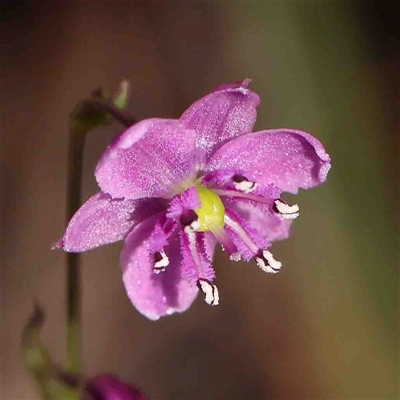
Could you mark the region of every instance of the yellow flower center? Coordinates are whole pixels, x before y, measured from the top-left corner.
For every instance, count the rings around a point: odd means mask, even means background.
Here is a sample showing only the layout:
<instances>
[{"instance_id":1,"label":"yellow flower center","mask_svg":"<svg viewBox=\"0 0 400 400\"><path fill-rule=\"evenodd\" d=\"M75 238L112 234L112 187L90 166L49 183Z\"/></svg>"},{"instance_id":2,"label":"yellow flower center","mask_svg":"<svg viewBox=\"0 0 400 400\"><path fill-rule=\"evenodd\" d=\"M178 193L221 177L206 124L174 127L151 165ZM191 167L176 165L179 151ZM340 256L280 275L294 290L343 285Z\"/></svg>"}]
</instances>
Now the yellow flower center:
<instances>
[{"instance_id":1,"label":"yellow flower center","mask_svg":"<svg viewBox=\"0 0 400 400\"><path fill-rule=\"evenodd\" d=\"M206 232L219 230L224 224L225 209L220 197L211 190L199 184L195 185L197 192L198 196L201 203L201 208L194 209L199 219L200 226L196 231L202 232Z\"/></svg>"}]
</instances>

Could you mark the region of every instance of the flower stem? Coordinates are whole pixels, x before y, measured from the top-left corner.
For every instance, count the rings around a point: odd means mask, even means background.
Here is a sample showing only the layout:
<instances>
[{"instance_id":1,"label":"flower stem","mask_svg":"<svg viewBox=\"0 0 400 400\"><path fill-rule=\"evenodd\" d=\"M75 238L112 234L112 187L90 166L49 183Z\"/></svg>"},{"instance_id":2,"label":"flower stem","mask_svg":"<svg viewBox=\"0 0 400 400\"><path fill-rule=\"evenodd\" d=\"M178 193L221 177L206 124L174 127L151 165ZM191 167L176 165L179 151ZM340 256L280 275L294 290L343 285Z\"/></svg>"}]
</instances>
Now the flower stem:
<instances>
[{"instance_id":1,"label":"flower stem","mask_svg":"<svg viewBox=\"0 0 400 400\"><path fill-rule=\"evenodd\" d=\"M66 210L67 224L81 204L81 193L82 173L85 139L88 132L100 125L92 122L93 112L99 115L109 115L126 127L132 126L136 121L113 104L113 103L94 98L88 98L80 104L79 109L84 109L86 112L79 116L81 123L72 123L69 134L68 155L67 198ZM81 319L82 307L81 303L82 295L80 263L80 254L76 253L67 253L67 277L66 282L67 286L66 297L67 306L66 369L67 373L74 375L80 374L82 361L81 358ZM89 109L90 113L86 114Z\"/></svg>"},{"instance_id":2,"label":"flower stem","mask_svg":"<svg viewBox=\"0 0 400 400\"><path fill-rule=\"evenodd\" d=\"M81 369L81 291L80 266L80 254L76 253L67 253L67 350L67 371L72 374L78 374ZM85 137L87 132L79 130L71 130L69 139L68 160L67 197L67 208L66 213L67 219L67 223L80 205L81 193L82 169Z\"/></svg>"}]
</instances>

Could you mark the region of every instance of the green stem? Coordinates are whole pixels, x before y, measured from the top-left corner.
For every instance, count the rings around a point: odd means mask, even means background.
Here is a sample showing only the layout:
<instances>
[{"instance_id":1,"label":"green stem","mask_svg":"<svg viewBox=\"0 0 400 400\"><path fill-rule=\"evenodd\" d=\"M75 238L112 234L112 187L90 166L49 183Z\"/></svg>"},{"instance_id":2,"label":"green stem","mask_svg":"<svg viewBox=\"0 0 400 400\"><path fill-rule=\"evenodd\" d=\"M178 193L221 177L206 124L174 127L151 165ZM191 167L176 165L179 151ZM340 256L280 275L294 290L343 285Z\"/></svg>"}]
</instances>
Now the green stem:
<instances>
[{"instance_id":1,"label":"green stem","mask_svg":"<svg viewBox=\"0 0 400 400\"><path fill-rule=\"evenodd\" d=\"M67 253L67 339L66 337L67 345L67 373L74 375L81 372L81 306L82 293L80 263L80 254L76 253ZM66 217L68 222L79 207L81 203L81 193L82 173L85 139L87 134L93 127L71 128L69 137L68 160L67 194ZM91 98L83 101L81 107L91 107L94 111L108 114L125 126L129 127L137 121L110 103Z\"/></svg>"},{"instance_id":2,"label":"green stem","mask_svg":"<svg viewBox=\"0 0 400 400\"><path fill-rule=\"evenodd\" d=\"M81 291L80 266L80 254L76 253L67 253L67 353L67 371L72 374L78 374L81 370ZM75 130L71 130L69 139L68 160L67 197L67 207L66 214L68 222L80 205L81 199L82 164L83 164L84 146L87 131Z\"/></svg>"}]
</instances>

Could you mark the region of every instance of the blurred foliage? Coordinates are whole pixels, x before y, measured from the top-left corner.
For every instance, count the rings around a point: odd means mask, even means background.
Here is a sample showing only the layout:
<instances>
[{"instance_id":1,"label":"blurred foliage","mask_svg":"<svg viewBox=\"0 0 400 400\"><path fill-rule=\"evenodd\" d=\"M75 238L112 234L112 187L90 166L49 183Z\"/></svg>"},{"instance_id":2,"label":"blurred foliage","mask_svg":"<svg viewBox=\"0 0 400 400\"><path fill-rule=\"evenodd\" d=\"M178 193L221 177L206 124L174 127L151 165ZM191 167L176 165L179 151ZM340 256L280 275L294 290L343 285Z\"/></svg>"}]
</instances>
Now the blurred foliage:
<instances>
[{"instance_id":1,"label":"blurred foliage","mask_svg":"<svg viewBox=\"0 0 400 400\"><path fill-rule=\"evenodd\" d=\"M239 3L232 4L231 10L245 28L239 32L235 32L233 40L242 51L240 63L247 64L247 60L255 60L254 53L259 54L252 70L254 81L268 85L270 113L259 116L259 126L294 127L312 132L323 142L332 158L332 168L326 184L315 193L300 193L296 200L300 205L304 198L311 211L303 210L294 232L302 232L301 236L292 236L292 244L308 254L314 271L306 276L299 271L293 273L293 280L304 299L308 316L314 332L317 378L330 398L356 398L393 399L398 397L399 355L399 299L398 294L399 182L397 160L399 126L394 124L393 104L398 103L398 91L388 90L399 76L382 75L382 59L370 58L372 42L377 48L377 54L383 54L377 32L364 25L365 14L360 15L361 3L329 2L251 2L251 8ZM323 265L313 265L313 258L324 259ZM324 238L316 237L314 229L324 231ZM274 79L265 81L265 72ZM391 61L398 64L398 57Z\"/></svg>"}]
</instances>

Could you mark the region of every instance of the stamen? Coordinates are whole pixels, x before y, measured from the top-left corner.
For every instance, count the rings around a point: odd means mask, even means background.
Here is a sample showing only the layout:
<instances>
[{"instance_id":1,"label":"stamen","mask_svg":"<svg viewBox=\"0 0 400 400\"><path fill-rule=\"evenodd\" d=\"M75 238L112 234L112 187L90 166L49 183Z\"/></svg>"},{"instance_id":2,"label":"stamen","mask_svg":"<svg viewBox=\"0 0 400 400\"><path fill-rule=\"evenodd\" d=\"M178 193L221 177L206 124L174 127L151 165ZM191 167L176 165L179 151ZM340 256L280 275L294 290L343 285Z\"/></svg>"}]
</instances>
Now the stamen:
<instances>
[{"instance_id":1,"label":"stamen","mask_svg":"<svg viewBox=\"0 0 400 400\"><path fill-rule=\"evenodd\" d=\"M272 253L267 250L262 250L264 251L259 251L256 258L255 259L257 264L264 272L271 273L278 273L282 265L282 263L274 259Z\"/></svg>"},{"instance_id":2,"label":"stamen","mask_svg":"<svg viewBox=\"0 0 400 400\"><path fill-rule=\"evenodd\" d=\"M234 261L239 261L240 259L240 255L237 251L236 247L223 227L221 227L215 226L211 231L214 236L221 246L223 250L227 252L230 256L230 258L236 260Z\"/></svg>"},{"instance_id":3,"label":"stamen","mask_svg":"<svg viewBox=\"0 0 400 400\"><path fill-rule=\"evenodd\" d=\"M249 193L256 189L257 185L257 183L255 182L249 181L245 176L237 174L232 177L233 184L236 190L246 193Z\"/></svg>"},{"instance_id":4,"label":"stamen","mask_svg":"<svg viewBox=\"0 0 400 400\"><path fill-rule=\"evenodd\" d=\"M183 229L185 233L190 233L194 232L200 228L200 224L198 216L194 210L187 210L181 215L180 220L181 224L183 225L184 229Z\"/></svg>"},{"instance_id":5,"label":"stamen","mask_svg":"<svg viewBox=\"0 0 400 400\"><path fill-rule=\"evenodd\" d=\"M217 287L210 282L209 280L203 279L198 279L197 284L198 288L204 293L205 297L205 302L210 305L215 306L219 304L219 293Z\"/></svg>"},{"instance_id":6,"label":"stamen","mask_svg":"<svg viewBox=\"0 0 400 400\"><path fill-rule=\"evenodd\" d=\"M281 199L277 199L274 203L273 210L277 213L284 219L296 219L299 215L299 207L297 204L291 205L287 203Z\"/></svg>"},{"instance_id":7,"label":"stamen","mask_svg":"<svg viewBox=\"0 0 400 400\"><path fill-rule=\"evenodd\" d=\"M203 234L195 232L187 234L182 233L182 238L185 243L186 241L187 248L189 251L189 255L190 259L185 260L185 252L184 255L184 261L186 265L190 265L190 280L205 279L211 281L215 276L215 272L211 266L210 261L206 253L204 248L199 248L201 245L201 241L200 236Z\"/></svg>"},{"instance_id":8,"label":"stamen","mask_svg":"<svg viewBox=\"0 0 400 400\"><path fill-rule=\"evenodd\" d=\"M245 231L238 223L225 214L225 222L228 227L234 231L250 250L253 254L257 254L259 252L259 248Z\"/></svg>"},{"instance_id":9,"label":"stamen","mask_svg":"<svg viewBox=\"0 0 400 400\"><path fill-rule=\"evenodd\" d=\"M269 205L271 202L271 200L260 196L246 193L242 193L237 191L231 190L217 189L213 189L214 192L220 196L226 196L230 197L243 198L248 200L252 200L260 203Z\"/></svg>"},{"instance_id":10,"label":"stamen","mask_svg":"<svg viewBox=\"0 0 400 400\"><path fill-rule=\"evenodd\" d=\"M169 259L165 253L165 252L161 251L163 252L158 252L154 253L154 260L155 260L153 268L153 272L156 274L158 274L165 271L166 268L169 264Z\"/></svg>"},{"instance_id":11,"label":"stamen","mask_svg":"<svg viewBox=\"0 0 400 400\"><path fill-rule=\"evenodd\" d=\"M237 262L241 260L241 256L239 252L237 252L230 255L230 260Z\"/></svg>"},{"instance_id":12,"label":"stamen","mask_svg":"<svg viewBox=\"0 0 400 400\"><path fill-rule=\"evenodd\" d=\"M203 277L205 276L205 272L202 266L202 265L199 254L198 253L197 243L196 234L194 233L188 233L187 238L188 236L189 247L191 255L198 270L198 276Z\"/></svg>"}]
</instances>

